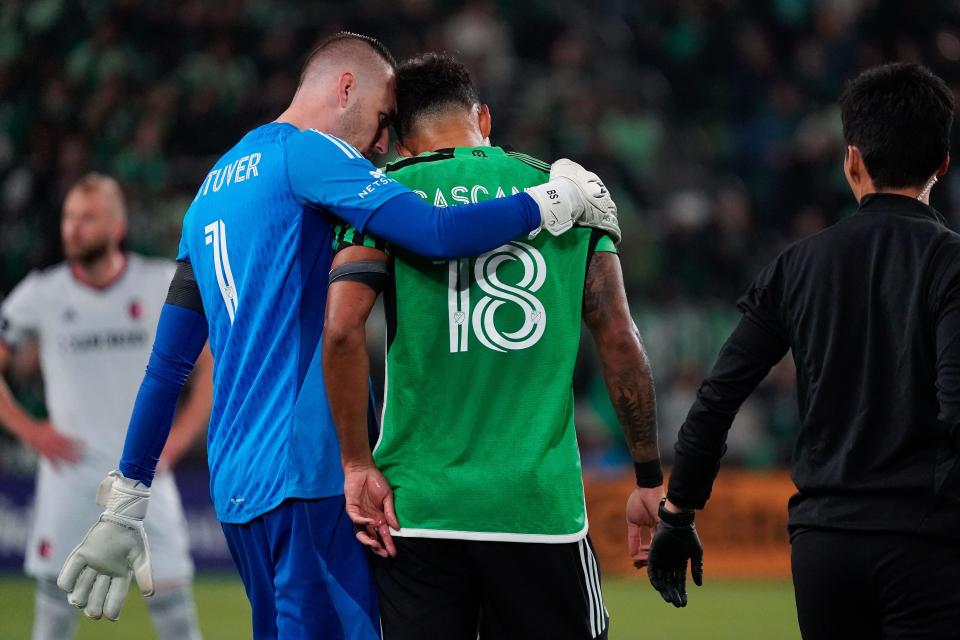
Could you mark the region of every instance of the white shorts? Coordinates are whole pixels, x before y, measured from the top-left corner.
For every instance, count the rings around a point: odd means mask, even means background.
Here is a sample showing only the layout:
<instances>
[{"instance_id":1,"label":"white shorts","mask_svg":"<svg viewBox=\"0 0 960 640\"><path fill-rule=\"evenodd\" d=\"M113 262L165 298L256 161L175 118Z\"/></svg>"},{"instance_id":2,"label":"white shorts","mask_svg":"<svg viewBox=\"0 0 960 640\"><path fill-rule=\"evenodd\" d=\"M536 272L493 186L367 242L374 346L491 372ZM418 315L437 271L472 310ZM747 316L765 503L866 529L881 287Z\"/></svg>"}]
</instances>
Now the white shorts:
<instances>
[{"instance_id":1,"label":"white shorts","mask_svg":"<svg viewBox=\"0 0 960 640\"><path fill-rule=\"evenodd\" d=\"M63 464L58 470L41 458L37 478L33 519L26 552L25 569L27 574L40 579L55 579L70 552L78 545L87 531L96 521L103 509L95 504L96 489L105 476L105 469L83 464L71 465ZM153 575L158 588L187 584L192 579L194 568L189 552L189 541L186 522L173 474L169 472L159 472L154 480L145 525L151 556Z\"/></svg>"}]
</instances>

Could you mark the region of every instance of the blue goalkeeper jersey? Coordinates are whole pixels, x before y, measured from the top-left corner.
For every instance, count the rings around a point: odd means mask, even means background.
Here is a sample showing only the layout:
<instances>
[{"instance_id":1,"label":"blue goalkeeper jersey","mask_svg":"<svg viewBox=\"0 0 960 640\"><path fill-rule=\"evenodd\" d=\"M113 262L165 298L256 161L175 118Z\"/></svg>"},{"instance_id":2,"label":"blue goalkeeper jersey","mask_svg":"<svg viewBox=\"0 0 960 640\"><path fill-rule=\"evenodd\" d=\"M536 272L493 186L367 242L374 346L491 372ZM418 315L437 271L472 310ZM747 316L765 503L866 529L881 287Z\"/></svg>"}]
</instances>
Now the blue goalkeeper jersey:
<instances>
[{"instance_id":1,"label":"blue goalkeeper jersey","mask_svg":"<svg viewBox=\"0 0 960 640\"><path fill-rule=\"evenodd\" d=\"M214 399L208 435L208 454L213 502L220 521L241 524L274 508L287 498L316 498L343 493L339 447L324 388L320 347L331 253L333 214L359 227L386 201L410 192L374 166L346 142L316 130L302 131L288 124L272 123L253 130L214 164L185 215L178 259L192 262L209 326L209 341L214 359Z\"/></svg>"}]
</instances>

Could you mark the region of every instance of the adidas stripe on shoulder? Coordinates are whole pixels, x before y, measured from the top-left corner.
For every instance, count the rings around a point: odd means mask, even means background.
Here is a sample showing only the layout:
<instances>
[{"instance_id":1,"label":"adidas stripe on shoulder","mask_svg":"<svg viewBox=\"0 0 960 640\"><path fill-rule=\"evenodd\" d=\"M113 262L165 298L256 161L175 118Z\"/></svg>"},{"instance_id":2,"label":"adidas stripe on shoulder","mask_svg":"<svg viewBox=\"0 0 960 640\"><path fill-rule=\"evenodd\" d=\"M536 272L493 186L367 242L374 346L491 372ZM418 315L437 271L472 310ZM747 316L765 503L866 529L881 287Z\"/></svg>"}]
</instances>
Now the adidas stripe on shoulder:
<instances>
[{"instance_id":1,"label":"adidas stripe on shoulder","mask_svg":"<svg viewBox=\"0 0 960 640\"><path fill-rule=\"evenodd\" d=\"M334 145L350 159L363 159L362 155L358 150L348 143L330 134L312 128L307 130L313 132L321 136Z\"/></svg>"},{"instance_id":2,"label":"adidas stripe on shoulder","mask_svg":"<svg viewBox=\"0 0 960 640\"><path fill-rule=\"evenodd\" d=\"M520 152L512 151L508 151L507 155L535 168L549 173L551 168L550 164L536 158Z\"/></svg>"}]
</instances>

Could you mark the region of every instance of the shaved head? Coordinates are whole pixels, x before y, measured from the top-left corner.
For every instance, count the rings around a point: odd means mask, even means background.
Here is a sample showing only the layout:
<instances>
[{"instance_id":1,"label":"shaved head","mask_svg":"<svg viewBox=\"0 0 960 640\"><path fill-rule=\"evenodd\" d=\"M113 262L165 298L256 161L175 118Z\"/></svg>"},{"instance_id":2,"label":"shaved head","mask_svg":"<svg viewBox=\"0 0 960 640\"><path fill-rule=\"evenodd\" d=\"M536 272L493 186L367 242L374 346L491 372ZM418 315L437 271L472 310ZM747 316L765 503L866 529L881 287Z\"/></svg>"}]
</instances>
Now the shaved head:
<instances>
[{"instance_id":1,"label":"shaved head","mask_svg":"<svg viewBox=\"0 0 960 640\"><path fill-rule=\"evenodd\" d=\"M369 158L387 151L389 135L388 130L395 112L396 61L383 44L371 37L349 32L341 32L323 39L307 58L301 73L300 83L290 106L277 120L291 123L301 129L315 128L343 139Z\"/></svg>"},{"instance_id":2,"label":"shaved head","mask_svg":"<svg viewBox=\"0 0 960 640\"><path fill-rule=\"evenodd\" d=\"M323 39L308 56L301 71L300 86L320 80L326 75L348 69L357 69L374 72L378 71L391 73L395 72L397 65L395 58L379 40L365 35L343 31Z\"/></svg>"}]
</instances>

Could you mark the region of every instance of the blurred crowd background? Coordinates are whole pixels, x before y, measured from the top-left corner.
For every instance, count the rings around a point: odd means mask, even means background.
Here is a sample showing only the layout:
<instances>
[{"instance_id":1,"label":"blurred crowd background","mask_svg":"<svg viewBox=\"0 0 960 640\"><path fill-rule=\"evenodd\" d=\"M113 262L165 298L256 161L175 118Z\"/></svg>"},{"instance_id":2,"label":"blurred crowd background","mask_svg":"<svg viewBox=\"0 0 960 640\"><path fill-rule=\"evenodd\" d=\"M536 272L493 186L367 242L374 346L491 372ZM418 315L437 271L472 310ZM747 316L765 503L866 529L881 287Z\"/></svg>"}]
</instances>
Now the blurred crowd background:
<instances>
[{"instance_id":1,"label":"blurred crowd background","mask_svg":"<svg viewBox=\"0 0 960 640\"><path fill-rule=\"evenodd\" d=\"M789 242L814 233L856 209L842 174L843 143L836 100L845 80L866 67L892 60L925 62L960 93L960 3L956 0L595 0L471 0L357 0L342 2L264 0L172 1L128 0L6 0L0 4L0 298L30 270L60 261L59 214L64 191L89 169L113 174L125 185L131 208L130 249L174 257L183 213L212 162L248 130L277 116L295 91L302 59L319 37L343 28L382 38L399 59L430 49L454 53L467 63L494 119L493 140L547 160L570 156L602 175L619 203L624 237L620 250L632 307L652 360L657 380L662 449L668 460L674 437L700 382L738 316L734 303L759 268ZM798 421L790 360L777 367L742 411L731 437L729 458L750 467L781 465L789 461ZM586 465L597 471L621 468L626 455L587 339L577 377L578 424ZM933 192L933 204L956 226L960 201L960 171L954 169ZM0 467L28 469L31 460L6 440L0 448ZM43 411L39 383L15 379L17 391L36 411Z\"/></svg>"}]
</instances>

